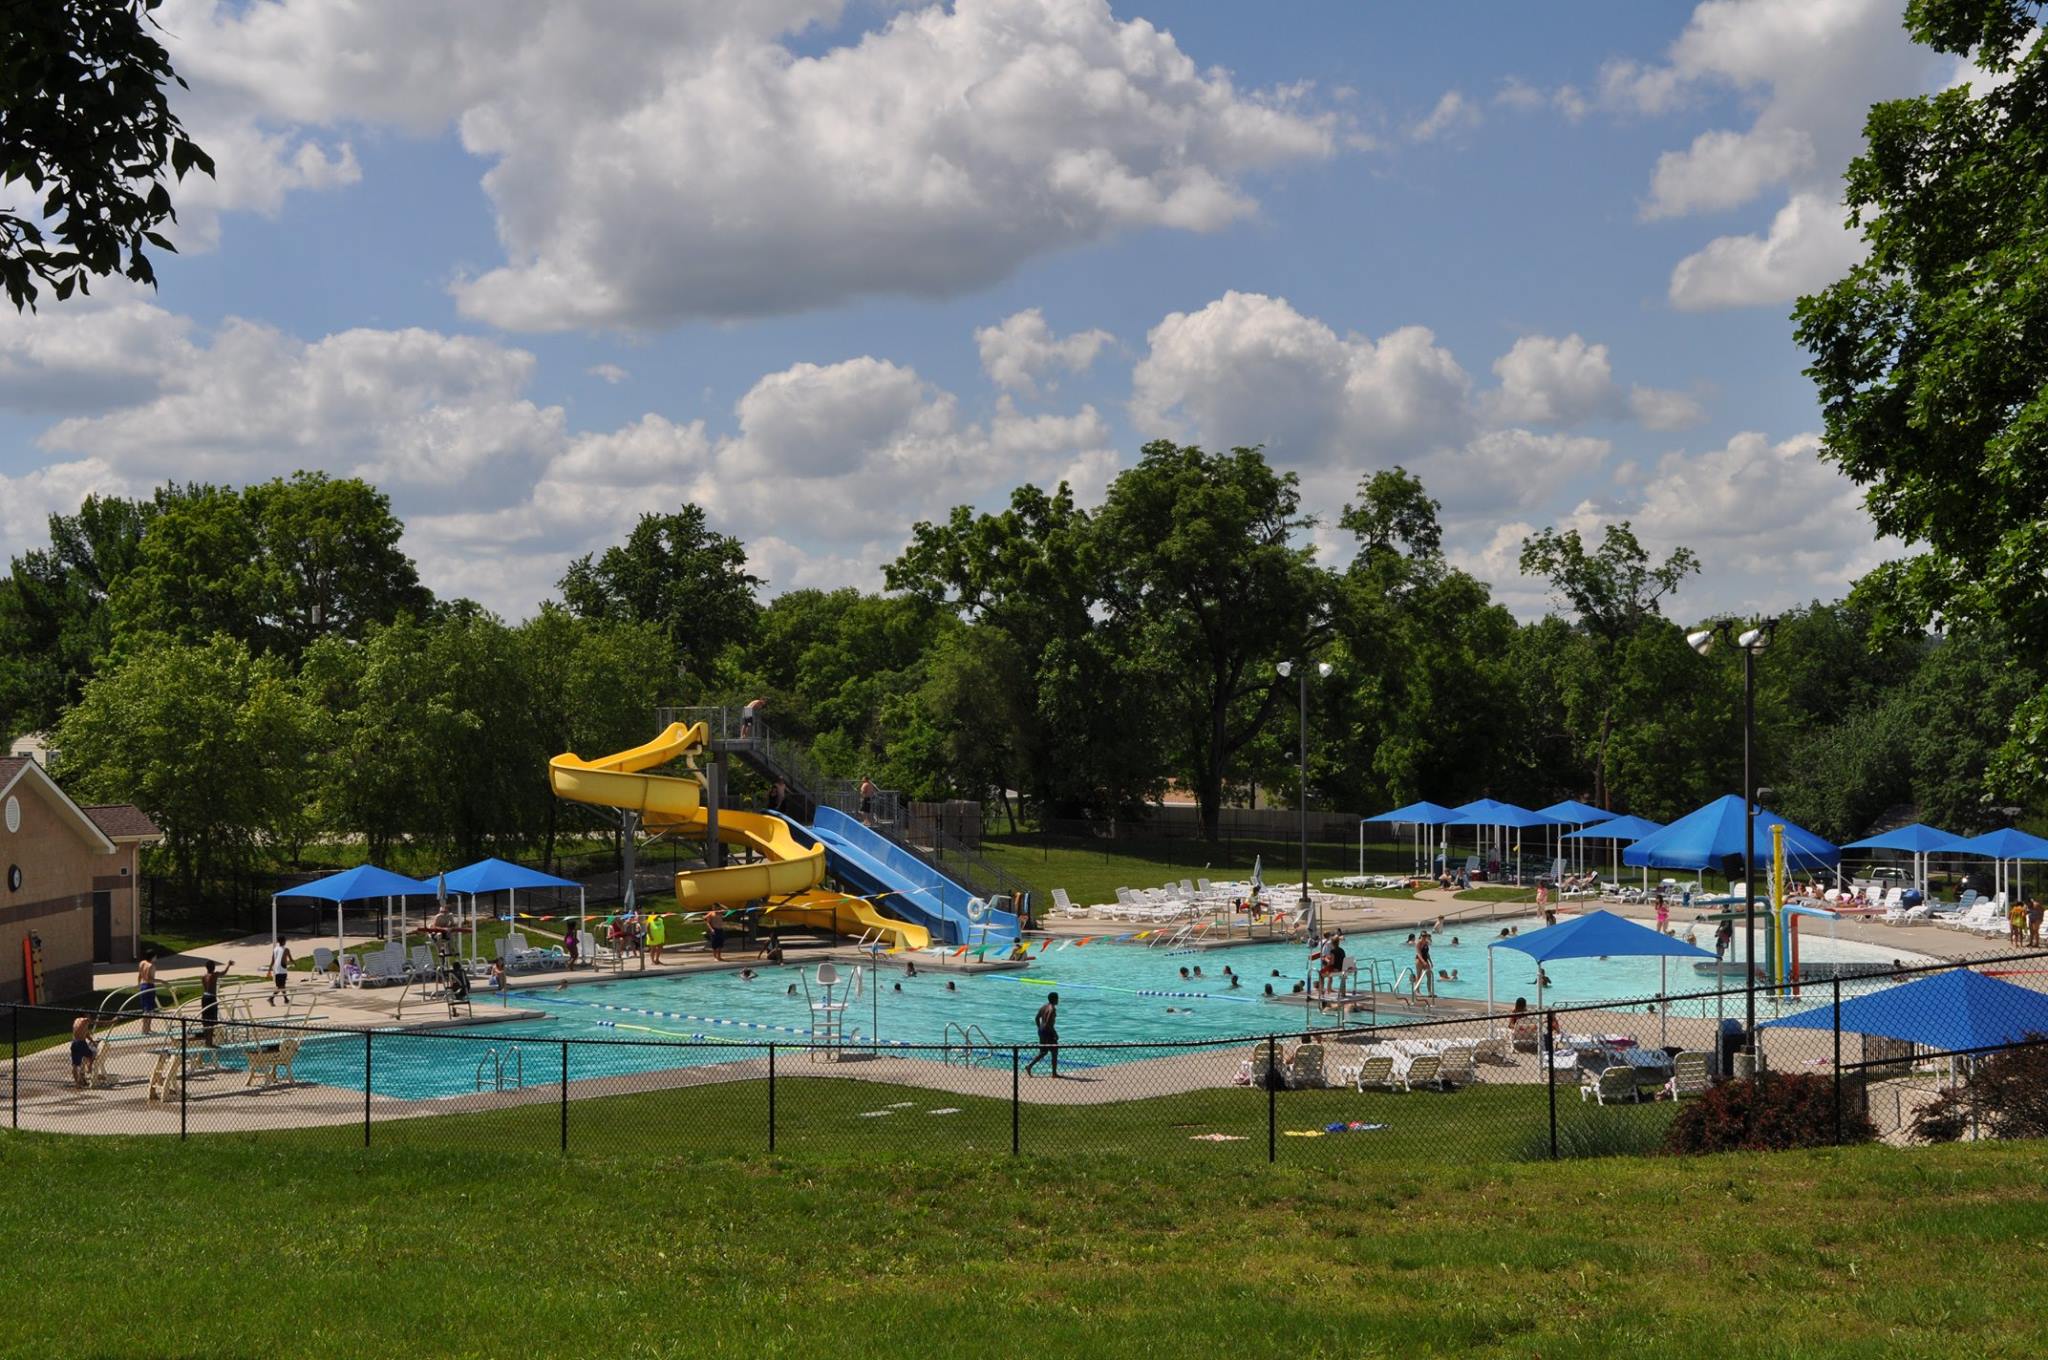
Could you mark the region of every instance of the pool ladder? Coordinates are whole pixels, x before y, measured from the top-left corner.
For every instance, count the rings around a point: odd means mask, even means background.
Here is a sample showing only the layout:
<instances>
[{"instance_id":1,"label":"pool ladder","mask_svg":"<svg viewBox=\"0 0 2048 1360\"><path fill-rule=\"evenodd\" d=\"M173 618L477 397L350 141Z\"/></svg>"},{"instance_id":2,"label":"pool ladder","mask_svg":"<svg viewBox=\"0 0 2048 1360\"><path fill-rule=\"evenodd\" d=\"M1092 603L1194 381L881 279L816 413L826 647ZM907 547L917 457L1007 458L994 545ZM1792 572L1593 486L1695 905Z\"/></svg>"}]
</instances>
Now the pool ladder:
<instances>
[{"instance_id":1,"label":"pool ladder","mask_svg":"<svg viewBox=\"0 0 2048 1360\"><path fill-rule=\"evenodd\" d=\"M948 1021L942 1035L943 1044L942 1061L949 1065L954 1061L955 1051L954 1039L957 1034L959 1060L963 1066L972 1066L975 1061L976 1042L992 1061L997 1055L997 1048L981 1026Z\"/></svg>"},{"instance_id":2,"label":"pool ladder","mask_svg":"<svg viewBox=\"0 0 2048 1360\"><path fill-rule=\"evenodd\" d=\"M495 1090L502 1092L506 1087L507 1066L505 1052L493 1046L479 1061L475 1070L475 1090L479 1092L485 1090L486 1068L490 1068ZM514 1089L523 1089L523 1050L515 1049L510 1052L513 1061L510 1067L512 1073Z\"/></svg>"}]
</instances>

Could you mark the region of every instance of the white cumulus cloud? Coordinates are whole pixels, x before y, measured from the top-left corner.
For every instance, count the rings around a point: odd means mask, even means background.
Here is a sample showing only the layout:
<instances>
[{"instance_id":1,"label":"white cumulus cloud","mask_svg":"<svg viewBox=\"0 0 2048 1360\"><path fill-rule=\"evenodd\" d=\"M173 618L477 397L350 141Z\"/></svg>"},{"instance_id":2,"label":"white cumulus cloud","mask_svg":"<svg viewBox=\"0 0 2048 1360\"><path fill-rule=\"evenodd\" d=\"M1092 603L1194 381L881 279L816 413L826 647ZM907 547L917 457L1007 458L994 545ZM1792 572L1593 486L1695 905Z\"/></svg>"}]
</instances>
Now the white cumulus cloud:
<instances>
[{"instance_id":1,"label":"white cumulus cloud","mask_svg":"<svg viewBox=\"0 0 2048 1360\"><path fill-rule=\"evenodd\" d=\"M692 317L741 317L801 311L872 295L945 296L985 286L1036 256L1138 228L1215 231L1255 212L1245 174L1333 155L1345 129L1335 114L1313 110L1301 85L1265 92L1241 90L1221 68L1200 65L1166 32L1141 19L1118 20L1105 0L968 0L888 10L879 27L818 47L813 26L845 18L836 0L634 0L610 6L488 0L233 3L175 0L164 10L177 61L209 108L236 109L244 127L286 137L267 159L269 185L352 173L348 150L306 152L290 139L373 125L427 135L453 124L468 151L483 159L505 261L454 286L463 312L509 329L654 328Z\"/></svg>"},{"instance_id":2,"label":"white cumulus cloud","mask_svg":"<svg viewBox=\"0 0 2048 1360\"><path fill-rule=\"evenodd\" d=\"M1077 374L1088 370L1101 350L1115 339L1106 330L1090 329L1058 338L1037 307L1015 313L997 325L976 329L975 338L984 370L997 385L1025 396L1035 396L1051 374L1060 371Z\"/></svg>"}]
</instances>

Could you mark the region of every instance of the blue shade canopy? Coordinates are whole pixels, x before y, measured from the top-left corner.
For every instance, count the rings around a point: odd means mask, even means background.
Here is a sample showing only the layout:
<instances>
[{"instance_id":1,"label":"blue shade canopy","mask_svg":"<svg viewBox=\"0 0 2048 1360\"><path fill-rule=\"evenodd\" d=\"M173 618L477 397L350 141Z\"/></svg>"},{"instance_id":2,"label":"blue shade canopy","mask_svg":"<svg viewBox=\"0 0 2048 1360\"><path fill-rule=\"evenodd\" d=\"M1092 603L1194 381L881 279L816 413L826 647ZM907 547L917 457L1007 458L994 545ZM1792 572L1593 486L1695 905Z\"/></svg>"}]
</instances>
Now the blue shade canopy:
<instances>
[{"instance_id":1,"label":"blue shade canopy","mask_svg":"<svg viewBox=\"0 0 2048 1360\"><path fill-rule=\"evenodd\" d=\"M419 895L435 895L436 886L408 878L371 864L365 864L274 894L284 898L313 898L337 902Z\"/></svg>"},{"instance_id":2,"label":"blue shade canopy","mask_svg":"<svg viewBox=\"0 0 2048 1360\"><path fill-rule=\"evenodd\" d=\"M1540 814L1555 822L1582 826L1612 819L1617 815L1610 811L1594 807L1579 801L1567 799L1540 810Z\"/></svg>"},{"instance_id":3,"label":"blue shade canopy","mask_svg":"<svg viewBox=\"0 0 2048 1360\"><path fill-rule=\"evenodd\" d=\"M1909 1042L1940 1050L1966 1050L2018 1042L2032 1035L2048 1036L2048 994L1964 970L1940 973L1845 1001L1840 1006L1841 1028L1846 1031ZM1834 1027L1834 1006L1830 1004L1764 1023L1764 1027L1789 1027L1826 1030Z\"/></svg>"},{"instance_id":4,"label":"blue shade canopy","mask_svg":"<svg viewBox=\"0 0 2048 1360\"><path fill-rule=\"evenodd\" d=\"M1537 931L1491 942L1489 947L1521 952L1540 962L1558 959L1612 956L1669 956L1714 958L1713 953L1606 911L1595 911Z\"/></svg>"},{"instance_id":5,"label":"blue shade canopy","mask_svg":"<svg viewBox=\"0 0 2048 1360\"><path fill-rule=\"evenodd\" d=\"M445 874L445 882L450 891L465 894L475 894L509 890L561 887L578 889L578 883L496 858L490 858Z\"/></svg>"},{"instance_id":6,"label":"blue shade canopy","mask_svg":"<svg viewBox=\"0 0 2048 1360\"><path fill-rule=\"evenodd\" d=\"M1662 824L1633 816L1622 816L1566 834L1562 839L1605 840L1628 842L1638 841L1664 828Z\"/></svg>"},{"instance_id":7,"label":"blue shade canopy","mask_svg":"<svg viewBox=\"0 0 2048 1360\"><path fill-rule=\"evenodd\" d=\"M2037 860L2048 859L2048 840L2010 827L1972 838L1955 840L1943 849L2004 860L2018 859Z\"/></svg>"},{"instance_id":8,"label":"blue shade canopy","mask_svg":"<svg viewBox=\"0 0 2048 1360\"><path fill-rule=\"evenodd\" d=\"M1424 800L1364 820L1370 822L1440 825L1458 820L1458 814L1455 810Z\"/></svg>"},{"instance_id":9,"label":"blue shade canopy","mask_svg":"<svg viewBox=\"0 0 2048 1360\"><path fill-rule=\"evenodd\" d=\"M1962 848L1966 842L1965 838L1919 823L1913 824L1847 844L1843 849L1886 849L1917 853L1947 851Z\"/></svg>"},{"instance_id":10,"label":"blue shade canopy","mask_svg":"<svg viewBox=\"0 0 2048 1360\"><path fill-rule=\"evenodd\" d=\"M1550 826L1557 824L1555 819L1519 806L1490 799L1480 799L1460 806L1455 811L1457 815L1451 824L1460 825L1513 827Z\"/></svg>"},{"instance_id":11,"label":"blue shade canopy","mask_svg":"<svg viewBox=\"0 0 2048 1360\"><path fill-rule=\"evenodd\" d=\"M1679 819L1659 831L1640 840L1623 851L1623 862L1632 866L1720 870L1743 855L1744 804L1740 798L1729 794ZM1784 824L1788 867L1810 869L1835 866L1841 857L1838 848L1773 811L1759 809L1755 818L1753 851L1757 864L1767 864L1772 851L1771 825Z\"/></svg>"}]
</instances>

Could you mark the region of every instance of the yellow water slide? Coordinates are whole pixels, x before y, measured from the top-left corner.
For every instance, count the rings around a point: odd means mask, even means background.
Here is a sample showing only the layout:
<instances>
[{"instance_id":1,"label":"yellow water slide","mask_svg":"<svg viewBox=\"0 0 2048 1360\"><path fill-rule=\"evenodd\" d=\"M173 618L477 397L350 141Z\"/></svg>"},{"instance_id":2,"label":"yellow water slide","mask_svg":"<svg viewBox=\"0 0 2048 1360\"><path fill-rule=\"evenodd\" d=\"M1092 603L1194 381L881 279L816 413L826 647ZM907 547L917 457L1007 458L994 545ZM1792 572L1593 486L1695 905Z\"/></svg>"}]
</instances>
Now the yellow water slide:
<instances>
[{"instance_id":1,"label":"yellow water slide","mask_svg":"<svg viewBox=\"0 0 2048 1360\"><path fill-rule=\"evenodd\" d=\"M747 846L763 857L758 862L677 874L676 895L679 908L690 910L743 906L765 898L769 916L786 923L826 928L847 936L878 932L886 942L920 950L930 943L927 929L881 915L865 898L818 890L825 877L825 847L799 844L788 823L772 816L720 809L717 836L722 843ZM673 723L653 740L628 750L589 761L568 752L550 759L550 786L558 798L640 812L644 826L688 837L705 835L709 821L703 806L703 779L693 769L709 738L707 725ZM692 774L662 775L645 772L681 759Z\"/></svg>"}]
</instances>

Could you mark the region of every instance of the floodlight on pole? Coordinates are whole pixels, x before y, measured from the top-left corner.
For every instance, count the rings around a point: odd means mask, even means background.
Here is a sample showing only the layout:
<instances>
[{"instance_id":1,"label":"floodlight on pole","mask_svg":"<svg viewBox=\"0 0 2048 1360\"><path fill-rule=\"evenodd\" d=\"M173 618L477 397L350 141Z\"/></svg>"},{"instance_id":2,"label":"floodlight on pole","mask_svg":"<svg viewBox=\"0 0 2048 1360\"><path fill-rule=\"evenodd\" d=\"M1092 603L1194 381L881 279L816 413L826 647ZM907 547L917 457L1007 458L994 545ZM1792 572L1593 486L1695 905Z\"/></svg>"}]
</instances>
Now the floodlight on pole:
<instances>
[{"instance_id":1,"label":"floodlight on pole","mask_svg":"<svg viewBox=\"0 0 2048 1360\"><path fill-rule=\"evenodd\" d=\"M1275 672L1281 679L1298 677L1299 705L1299 795L1300 869L1300 905L1303 918L1312 934L1317 927L1314 902L1310 892L1308 869L1306 703L1311 666L1305 662L1283 661L1275 664ZM1327 678L1334 668L1327 662L1315 664L1313 668L1317 676Z\"/></svg>"}]
</instances>

